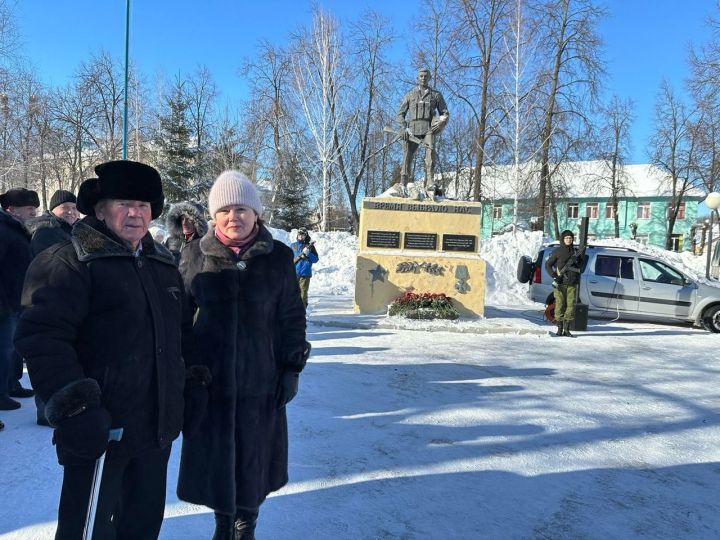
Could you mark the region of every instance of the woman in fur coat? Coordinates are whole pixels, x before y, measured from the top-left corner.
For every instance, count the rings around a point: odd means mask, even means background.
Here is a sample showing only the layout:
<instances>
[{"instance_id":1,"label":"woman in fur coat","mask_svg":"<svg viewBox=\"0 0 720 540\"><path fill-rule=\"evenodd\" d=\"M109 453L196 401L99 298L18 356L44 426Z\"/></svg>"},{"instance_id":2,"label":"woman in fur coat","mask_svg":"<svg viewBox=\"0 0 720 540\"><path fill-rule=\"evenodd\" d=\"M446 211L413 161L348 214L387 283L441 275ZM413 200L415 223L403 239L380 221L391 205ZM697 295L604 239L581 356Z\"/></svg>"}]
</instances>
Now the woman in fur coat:
<instances>
[{"instance_id":1,"label":"woman in fur coat","mask_svg":"<svg viewBox=\"0 0 720 540\"><path fill-rule=\"evenodd\" d=\"M238 171L226 171L218 177L209 194L209 210L215 224L199 242L190 244L182 251L180 267L189 286L188 295L195 312L194 332L200 360L207 365L213 376L206 416L195 434L183 441L177 496L183 500L210 507L215 511L216 528L213 539L253 539L260 505L269 493L279 489L288 482L288 439L285 406L297 393L299 374L306 362L310 346L305 342L306 320L294 269L292 251L282 243L274 240L260 219L262 204L253 184Z\"/></svg>"}]
</instances>

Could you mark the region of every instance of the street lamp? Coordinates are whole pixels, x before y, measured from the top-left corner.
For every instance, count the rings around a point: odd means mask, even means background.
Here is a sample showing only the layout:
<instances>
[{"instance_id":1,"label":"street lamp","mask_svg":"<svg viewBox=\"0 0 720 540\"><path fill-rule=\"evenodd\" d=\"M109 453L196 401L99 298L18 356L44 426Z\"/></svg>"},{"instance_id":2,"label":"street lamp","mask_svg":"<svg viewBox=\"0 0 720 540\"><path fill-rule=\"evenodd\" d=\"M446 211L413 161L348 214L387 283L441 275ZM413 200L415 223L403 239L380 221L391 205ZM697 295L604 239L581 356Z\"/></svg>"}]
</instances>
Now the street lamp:
<instances>
[{"instance_id":1,"label":"street lamp","mask_svg":"<svg viewBox=\"0 0 720 540\"><path fill-rule=\"evenodd\" d=\"M706 270L706 278L710 278L710 270L712 254L712 244L713 224L714 214L717 208L720 207L720 193L712 192L707 195L704 201L705 205L710 209L710 213L709 232L707 253Z\"/></svg>"}]
</instances>

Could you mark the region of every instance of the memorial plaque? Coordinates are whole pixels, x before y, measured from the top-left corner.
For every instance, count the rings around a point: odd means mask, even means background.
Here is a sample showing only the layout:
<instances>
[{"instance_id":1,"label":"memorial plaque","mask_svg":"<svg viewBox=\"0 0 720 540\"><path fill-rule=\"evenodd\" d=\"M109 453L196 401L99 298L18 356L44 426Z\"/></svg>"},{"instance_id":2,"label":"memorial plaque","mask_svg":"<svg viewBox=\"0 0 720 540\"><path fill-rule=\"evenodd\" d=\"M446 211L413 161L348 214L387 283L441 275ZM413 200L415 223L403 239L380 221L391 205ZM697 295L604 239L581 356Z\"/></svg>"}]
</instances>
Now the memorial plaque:
<instances>
[{"instance_id":1,"label":"memorial plaque","mask_svg":"<svg viewBox=\"0 0 720 540\"><path fill-rule=\"evenodd\" d=\"M390 248L399 249L400 245L400 233L393 231L385 231L367 230L367 247L384 248Z\"/></svg>"},{"instance_id":2,"label":"memorial plaque","mask_svg":"<svg viewBox=\"0 0 720 540\"><path fill-rule=\"evenodd\" d=\"M468 235L444 234L442 241L442 250L447 251L476 252L476 236Z\"/></svg>"},{"instance_id":3,"label":"memorial plaque","mask_svg":"<svg viewBox=\"0 0 720 540\"><path fill-rule=\"evenodd\" d=\"M437 250L437 234L431 233L414 233L408 232L404 234L404 248L407 249L430 250Z\"/></svg>"}]
</instances>

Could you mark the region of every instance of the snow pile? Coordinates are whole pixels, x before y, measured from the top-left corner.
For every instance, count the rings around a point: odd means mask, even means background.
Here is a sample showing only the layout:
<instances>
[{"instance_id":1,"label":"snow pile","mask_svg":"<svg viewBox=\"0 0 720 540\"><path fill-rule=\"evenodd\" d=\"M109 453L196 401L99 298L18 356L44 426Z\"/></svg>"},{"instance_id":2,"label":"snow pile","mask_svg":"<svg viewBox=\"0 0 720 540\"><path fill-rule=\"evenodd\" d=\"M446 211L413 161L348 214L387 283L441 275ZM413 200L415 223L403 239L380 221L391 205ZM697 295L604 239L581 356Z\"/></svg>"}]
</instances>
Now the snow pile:
<instances>
[{"instance_id":1,"label":"snow pile","mask_svg":"<svg viewBox=\"0 0 720 540\"><path fill-rule=\"evenodd\" d=\"M517 279L517 265L521 256L528 255L534 260L543 242L543 236L541 232L518 231L514 232L508 232L481 242L480 256L486 261L486 290L485 303L489 305L501 305L532 304L527 295L528 285L519 283Z\"/></svg>"},{"instance_id":2,"label":"snow pile","mask_svg":"<svg viewBox=\"0 0 720 540\"><path fill-rule=\"evenodd\" d=\"M315 246L318 252L319 260L313 267L313 275L310 285L310 294L319 293L338 295L353 295L355 286L355 272L357 249L357 237L347 232L324 232L310 231L311 239L315 241ZM274 238L283 242L288 245L297 239L297 230L289 232L271 228L270 230Z\"/></svg>"}]
</instances>

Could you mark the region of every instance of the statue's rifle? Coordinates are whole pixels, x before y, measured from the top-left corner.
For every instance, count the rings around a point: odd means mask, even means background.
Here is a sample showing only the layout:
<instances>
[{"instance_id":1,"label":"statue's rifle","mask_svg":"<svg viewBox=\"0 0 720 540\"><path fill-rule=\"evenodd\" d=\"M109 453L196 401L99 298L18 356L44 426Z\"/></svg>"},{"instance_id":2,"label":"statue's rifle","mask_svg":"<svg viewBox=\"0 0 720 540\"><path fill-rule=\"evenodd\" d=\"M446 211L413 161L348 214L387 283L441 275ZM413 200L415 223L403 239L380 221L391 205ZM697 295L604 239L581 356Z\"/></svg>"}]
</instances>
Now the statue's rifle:
<instances>
[{"instance_id":1,"label":"statue's rifle","mask_svg":"<svg viewBox=\"0 0 720 540\"><path fill-rule=\"evenodd\" d=\"M406 129L404 132L402 131L399 132L387 126L386 125L383 129L384 132L395 135L395 137L388 145L393 143L407 136L407 140L411 141L419 145L430 146L427 142L413 135Z\"/></svg>"}]
</instances>

